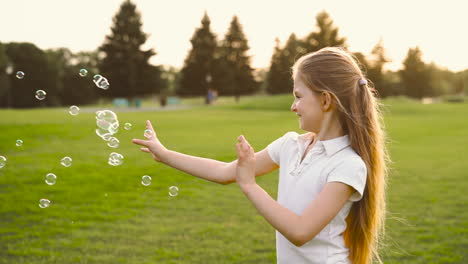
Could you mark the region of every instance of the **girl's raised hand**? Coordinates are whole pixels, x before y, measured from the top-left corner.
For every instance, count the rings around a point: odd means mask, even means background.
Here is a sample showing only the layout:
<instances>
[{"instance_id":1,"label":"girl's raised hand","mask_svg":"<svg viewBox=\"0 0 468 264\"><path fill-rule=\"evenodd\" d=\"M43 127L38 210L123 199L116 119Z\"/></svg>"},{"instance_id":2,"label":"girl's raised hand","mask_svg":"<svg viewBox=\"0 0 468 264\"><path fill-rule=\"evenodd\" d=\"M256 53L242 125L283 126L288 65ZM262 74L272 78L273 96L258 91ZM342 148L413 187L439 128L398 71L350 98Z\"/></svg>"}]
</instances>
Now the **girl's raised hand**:
<instances>
[{"instance_id":1,"label":"girl's raised hand","mask_svg":"<svg viewBox=\"0 0 468 264\"><path fill-rule=\"evenodd\" d=\"M238 137L238 143L236 144L236 148L238 155L237 167L237 171L236 181L240 186L248 184L255 184L255 154L254 150L250 145L243 135Z\"/></svg>"},{"instance_id":2,"label":"girl's raised hand","mask_svg":"<svg viewBox=\"0 0 468 264\"><path fill-rule=\"evenodd\" d=\"M150 153L155 161L161 162L164 155L168 150L163 146L157 137L156 133L153 128L151 123L148 119L146 122L146 129L150 131L151 131L151 135L148 136L146 140L137 139L133 139L132 142L143 147L139 148L144 152Z\"/></svg>"}]
</instances>

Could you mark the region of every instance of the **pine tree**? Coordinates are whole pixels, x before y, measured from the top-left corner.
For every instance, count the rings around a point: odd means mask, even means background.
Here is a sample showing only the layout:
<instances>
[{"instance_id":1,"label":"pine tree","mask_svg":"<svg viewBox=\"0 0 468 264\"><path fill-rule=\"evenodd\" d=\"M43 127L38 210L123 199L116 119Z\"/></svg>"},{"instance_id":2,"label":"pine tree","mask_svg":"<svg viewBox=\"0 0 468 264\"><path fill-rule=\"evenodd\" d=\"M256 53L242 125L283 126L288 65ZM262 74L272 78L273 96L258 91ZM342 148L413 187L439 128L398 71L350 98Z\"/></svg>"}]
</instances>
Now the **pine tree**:
<instances>
[{"instance_id":1,"label":"pine tree","mask_svg":"<svg viewBox=\"0 0 468 264\"><path fill-rule=\"evenodd\" d=\"M11 74L13 70L8 58L5 50L5 46L1 43L0 44L0 107L8 107L11 105L10 86L10 82L8 74Z\"/></svg>"},{"instance_id":2,"label":"pine tree","mask_svg":"<svg viewBox=\"0 0 468 264\"><path fill-rule=\"evenodd\" d=\"M334 22L330 16L326 11L322 11L316 15L316 29L305 38L303 45L305 53L313 52L325 47L340 47L347 48L346 39L345 37L338 37L339 28L334 26Z\"/></svg>"},{"instance_id":3,"label":"pine tree","mask_svg":"<svg viewBox=\"0 0 468 264\"><path fill-rule=\"evenodd\" d=\"M387 96L391 93L390 92L385 82L384 73L383 69L385 64L391 61L385 54L385 50L383 46L382 39L380 39L378 43L373 47L371 54L371 60L367 75L369 79L373 82L374 86L377 91L379 96L383 98Z\"/></svg>"},{"instance_id":4,"label":"pine tree","mask_svg":"<svg viewBox=\"0 0 468 264\"><path fill-rule=\"evenodd\" d=\"M234 95L238 102L240 95L253 93L260 87L254 78L253 69L250 65L250 56L247 55L249 48L247 39L243 32L242 27L235 15L230 24L230 26L222 42L218 51L218 58L216 62L216 67L217 71L215 75L217 87L220 91L221 94L230 95Z\"/></svg>"},{"instance_id":5,"label":"pine tree","mask_svg":"<svg viewBox=\"0 0 468 264\"><path fill-rule=\"evenodd\" d=\"M432 91L429 68L427 66L422 60L422 53L419 47L409 49L406 57L403 63L403 68L400 72L401 80L405 88L407 95L411 97L420 99L426 96L432 96Z\"/></svg>"},{"instance_id":6,"label":"pine tree","mask_svg":"<svg viewBox=\"0 0 468 264\"><path fill-rule=\"evenodd\" d=\"M215 52L217 44L215 34L211 32L210 25L210 20L206 12L205 13L201 22L201 27L195 31L191 40L192 48L187 57L181 72L181 77L177 91L177 94L182 95L205 95L211 83L211 79L213 74L213 69L215 56Z\"/></svg>"},{"instance_id":7,"label":"pine tree","mask_svg":"<svg viewBox=\"0 0 468 264\"><path fill-rule=\"evenodd\" d=\"M106 37L105 43L98 49L104 53L104 57L99 67L101 74L109 80L110 86L109 90L104 93L111 97L128 97L139 96L159 91L160 77L160 71L158 67L149 64L149 59L156 54L153 49L143 50L140 48L146 41L148 36L142 30L141 15L136 9L136 5L129 0L125 0L120 7L118 12L113 19L113 25L111 29L111 34Z\"/></svg>"},{"instance_id":8,"label":"pine tree","mask_svg":"<svg viewBox=\"0 0 468 264\"><path fill-rule=\"evenodd\" d=\"M276 40L276 45L275 50L272 57L270 68L267 78L267 91L272 94L285 93L292 93L293 86L292 71L292 67L302 52L302 48L294 33L293 32L288 39L283 49L280 48L279 40Z\"/></svg>"}]
</instances>

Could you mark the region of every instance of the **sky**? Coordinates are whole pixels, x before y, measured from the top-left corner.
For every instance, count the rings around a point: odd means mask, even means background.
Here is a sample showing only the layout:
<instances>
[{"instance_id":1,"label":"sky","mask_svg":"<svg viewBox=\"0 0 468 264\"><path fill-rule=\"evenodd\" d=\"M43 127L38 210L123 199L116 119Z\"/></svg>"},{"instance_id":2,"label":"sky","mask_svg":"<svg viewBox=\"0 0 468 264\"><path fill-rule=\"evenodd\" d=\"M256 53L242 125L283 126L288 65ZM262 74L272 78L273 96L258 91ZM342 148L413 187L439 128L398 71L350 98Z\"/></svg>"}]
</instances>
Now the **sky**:
<instances>
[{"instance_id":1,"label":"sky","mask_svg":"<svg viewBox=\"0 0 468 264\"><path fill-rule=\"evenodd\" d=\"M409 48L419 46L423 54L423 60L428 63L434 62L441 67L454 71L468 69L468 12L468 1L464 0L425 1L417 0L339 0L290 0L286 1L268 0L170 0L166 1L152 0L133 0L142 17L142 30L150 35L143 48L154 48L157 53L150 61L154 64L161 64L181 67L191 47L190 40L196 28L200 27L203 15L206 10L211 20L211 30L222 40L233 16L237 15L249 42L252 67L265 69L269 64L277 37L283 45L291 33L295 33L300 38L304 37L315 29L315 17L318 12L326 10L339 28L340 36L346 36L350 51L368 54L381 38L388 57L393 61L386 66L393 71L400 68ZM68 48L74 52L94 50L102 44L112 25L112 20L124 0L0 0L0 42L30 42L42 49L63 47Z\"/></svg>"}]
</instances>

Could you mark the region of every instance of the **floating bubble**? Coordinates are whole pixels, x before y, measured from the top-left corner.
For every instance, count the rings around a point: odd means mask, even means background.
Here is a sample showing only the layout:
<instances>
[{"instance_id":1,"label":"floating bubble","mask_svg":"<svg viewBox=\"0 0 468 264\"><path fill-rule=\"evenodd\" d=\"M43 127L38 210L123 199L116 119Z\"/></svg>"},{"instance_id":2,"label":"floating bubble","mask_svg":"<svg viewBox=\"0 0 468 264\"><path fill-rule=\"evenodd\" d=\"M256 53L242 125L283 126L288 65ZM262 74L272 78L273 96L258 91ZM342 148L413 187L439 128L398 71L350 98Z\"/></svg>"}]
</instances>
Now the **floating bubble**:
<instances>
[{"instance_id":1,"label":"floating bubble","mask_svg":"<svg viewBox=\"0 0 468 264\"><path fill-rule=\"evenodd\" d=\"M93 81L99 89L100 88L106 90L108 89L110 84L109 84L108 80L104 77L98 74L97 74L93 76Z\"/></svg>"},{"instance_id":2,"label":"floating bubble","mask_svg":"<svg viewBox=\"0 0 468 264\"><path fill-rule=\"evenodd\" d=\"M39 203L39 207L42 208L46 208L50 206L50 201L47 199L40 199Z\"/></svg>"},{"instance_id":3,"label":"floating bubble","mask_svg":"<svg viewBox=\"0 0 468 264\"><path fill-rule=\"evenodd\" d=\"M142 185L147 186L149 186L151 184L151 180L152 180L150 176L146 175L143 176L141 181Z\"/></svg>"},{"instance_id":4,"label":"floating bubble","mask_svg":"<svg viewBox=\"0 0 468 264\"><path fill-rule=\"evenodd\" d=\"M144 132L144 136L149 139L153 136L153 134L152 130L148 129L147 128Z\"/></svg>"},{"instance_id":5,"label":"floating bubble","mask_svg":"<svg viewBox=\"0 0 468 264\"><path fill-rule=\"evenodd\" d=\"M40 100L44 100L46 97L46 92L43 90L37 90L36 93L35 98L36 96L36 99Z\"/></svg>"},{"instance_id":6,"label":"floating bubble","mask_svg":"<svg viewBox=\"0 0 468 264\"><path fill-rule=\"evenodd\" d=\"M107 130L101 128L97 128L99 129L96 129L96 134L104 140L107 141L112 137L111 133Z\"/></svg>"},{"instance_id":7,"label":"floating bubble","mask_svg":"<svg viewBox=\"0 0 468 264\"><path fill-rule=\"evenodd\" d=\"M169 195L173 197L178 195L178 192L179 190L177 186L173 186L169 187Z\"/></svg>"},{"instance_id":8,"label":"floating bubble","mask_svg":"<svg viewBox=\"0 0 468 264\"><path fill-rule=\"evenodd\" d=\"M60 163L65 167L70 167L72 164L72 158L71 158L67 156L63 158L62 158Z\"/></svg>"},{"instance_id":9,"label":"floating bubble","mask_svg":"<svg viewBox=\"0 0 468 264\"><path fill-rule=\"evenodd\" d=\"M115 152L112 152L109 156L108 164L114 166L118 166L122 164L124 159L123 155L120 154Z\"/></svg>"},{"instance_id":10,"label":"floating bubble","mask_svg":"<svg viewBox=\"0 0 468 264\"><path fill-rule=\"evenodd\" d=\"M130 130L132 128L132 124L130 123L125 123L124 126L125 131L126 130Z\"/></svg>"},{"instance_id":11,"label":"floating bubble","mask_svg":"<svg viewBox=\"0 0 468 264\"><path fill-rule=\"evenodd\" d=\"M81 77L86 77L88 73L89 72L85 69L80 69L79 74Z\"/></svg>"},{"instance_id":12,"label":"floating bubble","mask_svg":"<svg viewBox=\"0 0 468 264\"><path fill-rule=\"evenodd\" d=\"M111 123L108 129L108 131L112 134L114 134L118 132L119 125L118 121L113 122L115 123Z\"/></svg>"},{"instance_id":13,"label":"floating bubble","mask_svg":"<svg viewBox=\"0 0 468 264\"><path fill-rule=\"evenodd\" d=\"M2 168L6 165L6 161L7 161L6 157L2 156L0 156L0 168Z\"/></svg>"},{"instance_id":14,"label":"floating bubble","mask_svg":"<svg viewBox=\"0 0 468 264\"><path fill-rule=\"evenodd\" d=\"M73 106L70 106L69 111L70 114L74 116L78 115L80 110L81 109L77 106L75 105L71 105Z\"/></svg>"},{"instance_id":15,"label":"floating bubble","mask_svg":"<svg viewBox=\"0 0 468 264\"><path fill-rule=\"evenodd\" d=\"M45 182L49 185L54 185L56 182L57 175L56 177L56 175L52 173L48 173L45 178Z\"/></svg>"},{"instance_id":16,"label":"floating bubble","mask_svg":"<svg viewBox=\"0 0 468 264\"><path fill-rule=\"evenodd\" d=\"M21 71L19 71L16 73L16 77L19 79L23 79L25 77L25 73Z\"/></svg>"},{"instance_id":17,"label":"floating bubble","mask_svg":"<svg viewBox=\"0 0 468 264\"><path fill-rule=\"evenodd\" d=\"M108 197L108 194L106 193L103 195L106 197Z\"/></svg>"},{"instance_id":18,"label":"floating bubble","mask_svg":"<svg viewBox=\"0 0 468 264\"><path fill-rule=\"evenodd\" d=\"M118 139L114 137L110 137L107 144L108 146L114 148L118 148L119 146L119 141Z\"/></svg>"},{"instance_id":19,"label":"floating bubble","mask_svg":"<svg viewBox=\"0 0 468 264\"><path fill-rule=\"evenodd\" d=\"M17 139L19 140L16 140L16 145L17 147L21 147L23 145L23 141L21 139Z\"/></svg>"}]
</instances>

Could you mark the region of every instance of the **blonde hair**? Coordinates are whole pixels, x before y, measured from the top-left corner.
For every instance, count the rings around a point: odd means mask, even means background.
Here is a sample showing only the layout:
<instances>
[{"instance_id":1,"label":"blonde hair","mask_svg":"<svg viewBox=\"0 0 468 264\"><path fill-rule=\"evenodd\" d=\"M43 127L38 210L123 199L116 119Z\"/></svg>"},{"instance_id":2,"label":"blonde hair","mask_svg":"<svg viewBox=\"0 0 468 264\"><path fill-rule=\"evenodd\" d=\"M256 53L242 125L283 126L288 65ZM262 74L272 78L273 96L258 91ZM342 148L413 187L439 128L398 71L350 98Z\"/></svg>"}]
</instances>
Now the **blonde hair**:
<instances>
[{"instance_id":1,"label":"blonde hair","mask_svg":"<svg viewBox=\"0 0 468 264\"><path fill-rule=\"evenodd\" d=\"M346 51L340 48L333 48L329 47L303 56L293 65L293 78L299 78L311 90L318 93L326 92L330 94L344 132L349 135L351 146L364 161L368 170L366 185L362 199L358 202L354 203L346 220L348 226L344 232L344 240L350 252L349 257L353 264L367 264L373 261L382 262L378 252L383 241L386 210L385 194L387 173L387 164L390 160L385 146L386 136L379 103L376 97L375 90L362 79L366 80L356 60Z\"/></svg>"}]
</instances>

